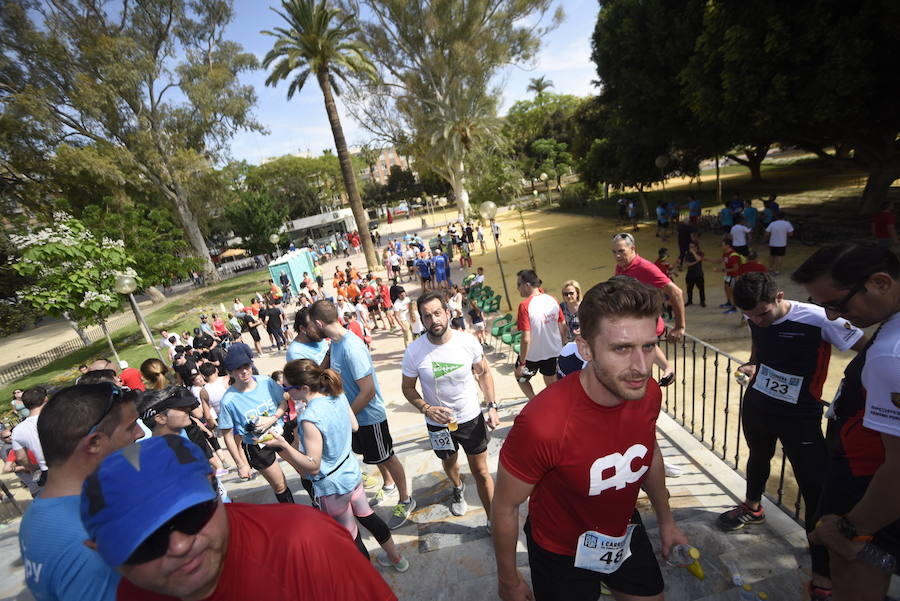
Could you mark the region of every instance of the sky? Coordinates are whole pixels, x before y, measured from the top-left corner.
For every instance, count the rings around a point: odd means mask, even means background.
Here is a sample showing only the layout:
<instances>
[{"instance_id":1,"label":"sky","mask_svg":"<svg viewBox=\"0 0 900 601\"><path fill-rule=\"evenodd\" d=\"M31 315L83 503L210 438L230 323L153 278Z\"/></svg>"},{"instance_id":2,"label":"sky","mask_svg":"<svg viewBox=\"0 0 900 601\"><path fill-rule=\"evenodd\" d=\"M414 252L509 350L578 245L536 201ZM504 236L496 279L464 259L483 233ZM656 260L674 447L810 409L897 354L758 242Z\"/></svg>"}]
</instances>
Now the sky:
<instances>
[{"instance_id":1,"label":"sky","mask_svg":"<svg viewBox=\"0 0 900 601\"><path fill-rule=\"evenodd\" d=\"M270 133L266 134L239 132L231 142L231 157L258 165L263 159L304 151L317 155L326 149L335 149L320 90L314 79L310 78L302 91L289 102L286 95L288 85L285 81L274 87L265 87L266 71L261 69L242 76L243 83L254 86L258 99L255 115ZM591 82L596 79L596 71L590 59L590 40L599 10L598 0L558 0L566 15L561 25L544 37L543 44L534 64L512 66L503 71L498 82L503 90L501 115L516 101L532 97L526 90L530 79L544 76L555 84L551 92L585 96L596 92ZM259 32L281 26L283 20L267 6L280 6L280 2L272 0L234 0L235 18L226 31L226 38L237 42L261 60L272 44L273 38ZM345 135L350 145L360 145L373 137L342 110L341 114Z\"/></svg>"}]
</instances>

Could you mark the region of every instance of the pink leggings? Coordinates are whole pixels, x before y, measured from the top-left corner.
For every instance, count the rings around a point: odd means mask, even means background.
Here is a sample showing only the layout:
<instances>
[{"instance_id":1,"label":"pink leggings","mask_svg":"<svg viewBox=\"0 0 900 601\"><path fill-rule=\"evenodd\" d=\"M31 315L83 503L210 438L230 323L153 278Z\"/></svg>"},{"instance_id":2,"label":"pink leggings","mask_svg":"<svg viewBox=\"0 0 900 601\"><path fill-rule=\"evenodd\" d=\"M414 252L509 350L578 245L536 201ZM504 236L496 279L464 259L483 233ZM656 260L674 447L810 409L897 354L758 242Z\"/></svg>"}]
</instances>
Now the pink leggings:
<instances>
[{"instance_id":1,"label":"pink leggings","mask_svg":"<svg viewBox=\"0 0 900 601\"><path fill-rule=\"evenodd\" d=\"M362 518L368 517L374 513L366 498L362 481L351 492L338 495L329 495L320 497L318 501L323 511L333 518L350 533L352 538L356 538L358 531L357 517Z\"/></svg>"}]
</instances>

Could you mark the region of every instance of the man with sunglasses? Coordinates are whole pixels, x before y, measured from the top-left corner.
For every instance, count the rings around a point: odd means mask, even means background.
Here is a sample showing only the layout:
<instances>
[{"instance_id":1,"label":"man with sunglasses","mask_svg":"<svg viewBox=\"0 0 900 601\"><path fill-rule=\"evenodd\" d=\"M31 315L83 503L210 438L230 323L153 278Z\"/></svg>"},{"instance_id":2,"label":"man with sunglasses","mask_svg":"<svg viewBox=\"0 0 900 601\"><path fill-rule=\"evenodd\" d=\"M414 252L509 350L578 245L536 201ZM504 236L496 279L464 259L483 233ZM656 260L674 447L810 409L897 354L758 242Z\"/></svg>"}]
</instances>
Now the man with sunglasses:
<instances>
[{"instance_id":1,"label":"man with sunglasses","mask_svg":"<svg viewBox=\"0 0 900 601\"><path fill-rule=\"evenodd\" d=\"M829 551L834 601L872 601L885 599L893 570L875 567L870 562L873 557L900 559L900 394L900 261L890 250L875 244L842 243L820 249L802 264L792 276L793 280L805 286L813 299L823 307L829 319L845 318L858 327L880 326L869 345L845 369L843 380L829 414L828 440L830 459L819 511L820 520L809 539L827 547ZM870 563L862 558L866 546Z\"/></svg>"},{"instance_id":2,"label":"man with sunglasses","mask_svg":"<svg viewBox=\"0 0 900 601\"><path fill-rule=\"evenodd\" d=\"M180 436L166 435L124 449L108 457L85 482L80 499L80 514L90 543L104 563L122 574L116 598L123 601L161 601L175 599L216 601L258 599L285 601L312 599L382 601L396 601L396 597L371 564L362 557L345 530L332 519L311 508L293 505L219 504L212 482L211 468L198 447Z\"/></svg>"},{"instance_id":3,"label":"man with sunglasses","mask_svg":"<svg viewBox=\"0 0 900 601\"><path fill-rule=\"evenodd\" d=\"M772 275L758 272L741 276L734 285L734 301L747 318L752 340L750 360L737 369L751 379L744 394L741 417L742 427L749 450L745 502L719 515L718 524L721 529L731 531L766 521L761 501L777 442L780 442L791 465L806 506L806 526L809 531L814 527L814 515L820 499L827 462L827 451L822 432L822 388L826 379L832 346L842 351L850 349L860 352L869 341L862 332L844 319L829 321L823 308L813 304L786 300ZM827 555L823 547L812 546L813 591L827 591L829 584Z\"/></svg>"},{"instance_id":4,"label":"man with sunglasses","mask_svg":"<svg viewBox=\"0 0 900 601\"><path fill-rule=\"evenodd\" d=\"M119 577L98 555L83 544L88 537L79 517L79 506L82 483L97 467L107 455L135 441L143 434L136 424L137 414L134 401L138 393L124 393L112 383L76 385L56 392L42 410L37 428L48 470L46 484L40 496L33 501L22 520L19 533L20 549L24 564L26 584L38 601L92 600L113 601Z\"/></svg>"}]
</instances>

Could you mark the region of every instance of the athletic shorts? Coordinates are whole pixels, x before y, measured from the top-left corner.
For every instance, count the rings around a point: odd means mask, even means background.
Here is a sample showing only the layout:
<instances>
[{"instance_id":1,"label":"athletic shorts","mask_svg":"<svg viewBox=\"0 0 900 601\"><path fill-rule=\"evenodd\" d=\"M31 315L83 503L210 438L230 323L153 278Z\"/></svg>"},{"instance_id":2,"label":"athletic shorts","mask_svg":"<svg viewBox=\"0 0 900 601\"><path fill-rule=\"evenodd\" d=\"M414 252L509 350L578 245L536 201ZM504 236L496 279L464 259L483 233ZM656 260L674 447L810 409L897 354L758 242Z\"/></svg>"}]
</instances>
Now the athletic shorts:
<instances>
[{"instance_id":1,"label":"athletic shorts","mask_svg":"<svg viewBox=\"0 0 900 601\"><path fill-rule=\"evenodd\" d=\"M818 518L827 514L846 515L863 497L871 481L871 476L852 476L846 461L836 458L832 458L828 477L824 484L817 514ZM896 520L875 533L873 543L881 549L900 559L900 520ZM900 564L895 569L895 573L900 573Z\"/></svg>"},{"instance_id":2,"label":"athletic shorts","mask_svg":"<svg viewBox=\"0 0 900 601\"><path fill-rule=\"evenodd\" d=\"M446 459L457 453L461 445L467 456L477 455L486 451L490 438L490 434L483 415L480 411L476 418L459 424L456 431L450 433L453 444L455 450L433 451L439 458ZM429 432L444 430L447 425L437 426L426 424Z\"/></svg>"},{"instance_id":3,"label":"athletic shorts","mask_svg":"<svg viewBox=\"0 0 900 601\"><path fill-rule=\"evenodd\" d=\"M536 601L594 601L600 597L601 582L614 591L636 596L654 596L663 592L664 586L662 575L650 541L636 509L631 522L638 525L633 531L630 546L632 554L613 574L603 574L574 566L574 557L556 554L542 548L532 539L530 519L526 520L525 530L533 591Z\"/></svg>"},{"instance_id":4,"label":"athletic shorts","mask_svg":"<svg viewBox=\"0 0 900 601\"><path fill-rule=\"evenodd\" d=\"M260 335L258 331L258 327L254 328L250 328L249 332L251 336L254 341L259 342L261 339Z\"/></svg>"},{"instance_id":5,"label":"athletic shorts","mask_svg":"<svg viewBox=\"0 0 900 601\"><path fill-rule=\"evenodd\" d=\"M544 376L552 376L556 374L557 362L557 357L552 357L547 359L536 361L532 361L526 360L525 365L527 369L535 374L539 372ZM521 357L516 360L521 363ZM527 377L530 381L531 376Z\"/></svg>"},{"instance_id":6,"label":"athletic shorts","mask_svg":"<svg viewBox=\"0 0 900 601\"><path fill-rule=\"evenodd\" d=\"M295 438L298 426L298 422L297 417L284 423L282 436L288 444L293 445Z\"/></svg>"},{"instance_id":7,"label":"athletic shorts","mask_svg":"<svg viewBox=\"0 0 900 601\"><path fill-rule=\"evenodd\" d=\"M669 227L668 221L664 221L658 220L658 227L664 228L668 228L668 225Z\"/></svg>"},{"instance_id":8,"label":"athletic shorts","mask_svg":"<svg viewBox=\"0 0 900 601\"><path fill-rule=\"evenodd\" d=\"M406 261L406 265L408 269L412 269L412 268L414 265L414 261L408 261L410 260Z\"/></svg>"},{"instance_id":9,"label":"athletic shorts","mask_svg":"<svg viewBox=\"0 0 900 601\"><path fill-rule=\"evenodd\" d=\"M261 447L257 444L248 444L242 441L241 446L251 468L258 470L262 470L271 466L277 460L276 452L273 448L266 446Z\"/></svg>"},{"instance_id":10,"label":"athletic shorts","mask_svg":"<svg viewBox=\"0 0 900 601\"><path fill-rule=\"evenodd\" d=\"M736 276L724 276L724 284L728 286L733 286L735 282L736 278Z\"/></svg>"},{"instance_id":11,"label":"athletic shorts","mask_svg":"<svg viewBox=\"0 0 900 601\"><path fill-rule=\"evenodd\" d=\"M478 331L484 331L486 327L484 321L480 321L482 322L472 323L473 330Z\"/></svg>"},{"instance_id":12,"label":"athletic shorts","mask_svg":"<svg viewBox=\"0 0 900 601\"><path fill-rule=\"evenodd\" d=\"M395 273L400 273L401 269L402 268L398 265L394 266L392 266L392 271Z\"/></svg>"},{"instance_id":13,"label":"athletic shorts","mask_svg":"<svg viewBox=\"0 0 900 601\"><path fill-rule=\"evenodd\" d=\"M432 281L432 277L430 275L428 276L424 276L420 275L420 279L421 278L423 282L430 282Z\"/></svg>"},{"instance_id":14,"label":"athletic shorts","mask_svg":"<svg viewBox=\"0 0 900 601\"><path fill-rule=\"evenodd\" d=\"M739 254L744 257L748 257L747 256L749 252L749 249L747 245L742 245L744 246L735 246L733 247L735 251Z\"/></svg>"},{"instance_id":15,"label":"athletic shorts","mask_svg":"<svg viewBox=\"0 0 900 601\"><path fill-rule=\"evenodd\" d=\"M774 246L770 246L770 256L774 257L779 256L785 256L786 252L786 246L780 247Z\"/></svg>"},{"instance_id":16,"label":"athletic shorts","mask_svg":"<svg viewBox=\"0 0 900 601\"><path fill-rule=\"evenodd\" d=\"M387 419L376 424L366 425L360 425L358 431L352 434L352 449L354 453L362 455L364 464L379 464L384 462L394 455L393 444L389 429Z\"/></svg>"}]
</instances>

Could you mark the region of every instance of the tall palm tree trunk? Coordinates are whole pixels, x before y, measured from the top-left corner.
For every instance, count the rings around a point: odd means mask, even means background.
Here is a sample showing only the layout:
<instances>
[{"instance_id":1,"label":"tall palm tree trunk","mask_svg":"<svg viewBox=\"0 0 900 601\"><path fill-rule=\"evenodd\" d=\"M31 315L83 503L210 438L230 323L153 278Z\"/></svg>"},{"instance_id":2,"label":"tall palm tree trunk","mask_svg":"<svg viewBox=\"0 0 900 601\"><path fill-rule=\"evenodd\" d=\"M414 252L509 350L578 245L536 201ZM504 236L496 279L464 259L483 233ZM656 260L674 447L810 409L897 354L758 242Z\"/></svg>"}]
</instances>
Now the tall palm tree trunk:
<instances>
[{"instance_id":1,"label":"tall palm tree trunk","mask_svg":"<svg viewBox=\"0 0 900 601\"><path fill-rule=\"evenodd\" d=\"M317 79L323 94L326 110L330 124L349 201L351 210L357 226L368 269L373 272L378 266L375 249L369 234L367 217L358 190L350 156L328 77L327 72L323 70L316 73Z\"/></svg>"}]
</instances>

